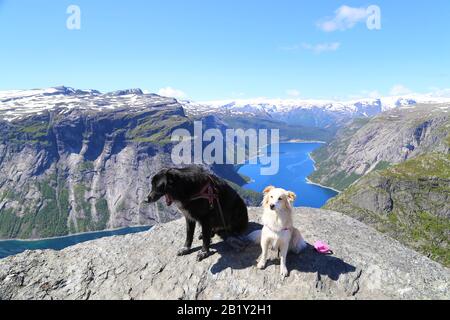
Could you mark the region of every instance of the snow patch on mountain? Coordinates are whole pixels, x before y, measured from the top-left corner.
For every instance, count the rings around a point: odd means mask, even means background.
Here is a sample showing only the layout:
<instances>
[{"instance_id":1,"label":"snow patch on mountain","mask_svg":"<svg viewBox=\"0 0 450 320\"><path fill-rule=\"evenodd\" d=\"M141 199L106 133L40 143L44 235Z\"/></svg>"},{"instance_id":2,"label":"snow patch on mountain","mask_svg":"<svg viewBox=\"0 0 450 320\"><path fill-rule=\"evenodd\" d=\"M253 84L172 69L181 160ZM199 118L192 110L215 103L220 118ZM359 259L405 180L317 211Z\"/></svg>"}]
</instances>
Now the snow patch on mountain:
<instances>
[{"instance_id":1,"label":"snow patch on mountain","mask_svg":"<svg viewBox=\"0 0 450 320\"><path fill-rule=\"evenodd\" d=\"M394 108L413 106L419 103L450 103L450 97L437 97L432 94L422 95L411 94L407 96L384 97L376 99L362 99L347 101L319 100L307 99L270 99L266 98L231 100L223 100L199 102L189 101L180 101L187 114L201 116L210 114L240 116L261 116L291 123L309 121L313 125L328 125L328 118L345 118L357 116L369 117ZM43 89L21 90L0 91L0 119L10 121L16 120L32 114L39 114L47 110L58 108L70 109L75 108L90 110L114 109L119 108L145 108L158 104L177 103L177 99L160 96L156 94L146 94L140 89L121 90L104 94L96 90L81 90L63 86Z\"/></svg>"},{"instance_id":2,"label":"snow patch on mountain","mask_svg":"<svg viewBox=\"0 0 450 320\"><path fill-rule=\"evenodd\" d=\"M75 108L83 110L99 111L107 109L117 109L122 108L143 109L155 106L161 104L174 104L178 102L172 98L162 97L155 94L145 94L139 89L134 89L122 90L103 94L96 90L82 90L62 86L43 89L0 91L0 120L13 121L35 114L41 114L46 111L57 109L66 109L60 111L63 113Z\"/></svg>"}]
</instances>

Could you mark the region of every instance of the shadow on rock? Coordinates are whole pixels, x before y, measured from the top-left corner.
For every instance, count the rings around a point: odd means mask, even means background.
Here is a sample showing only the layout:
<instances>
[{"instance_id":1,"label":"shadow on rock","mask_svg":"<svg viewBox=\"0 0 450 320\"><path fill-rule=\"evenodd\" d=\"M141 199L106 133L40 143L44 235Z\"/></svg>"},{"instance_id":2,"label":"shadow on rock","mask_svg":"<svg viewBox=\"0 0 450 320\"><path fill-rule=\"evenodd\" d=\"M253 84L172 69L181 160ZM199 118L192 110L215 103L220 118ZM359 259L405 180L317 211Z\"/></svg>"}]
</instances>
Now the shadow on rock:
<instances>
[{"instance_id":1,"label":"shadow on rock","mask_svg":"<svg viewBox=\"0 0 450 320\"><path fill-rule=\"evenodd\" d=\"M248 268L256 265L256 261L259 256L261 252L260 247L253 244L249 244L245 249L241 251L237 251L229 246L224 240L211 246L220 256L219 260L213 265L211 269L211 273L216 274L228 268L236 270L240 270ZM254 222L250 222L247 233L248 234L256 230L262 229L262 225Z\"/></svg>"},{"instance_id":2,"label":"shadow on rock","mask_svg":"<svg viewBox=\"0 0 450 320\"><path fill-rule=\"evenodd\" d=\"M356 271L356 267L347 263L341 259L331 255L325 255L317 253L312 245L308 244L308 246L300 255L289 254L287 258L287 267L289 271L296 270L300 272L313 273L317 273L320 275L325 275L334 281L337 281L341 275L354 272Z\"/></svg>"},{"instance_id":3,"label":"shadow on rock","mask_svg":"<svg viewBox=\"0 0 450 320\"><path fill-rule=\"evenodd\" d=\"M356 271L356 267L347 263L341 259L333 256L320 254L315 251L314 247L308 244L308 246L302 253L298 255L290 253L287 258L287 266L290 273L294 270L307 273L316 273L322 276L328 276L332 281L337 281L341 275L354 272ZM258 258L261 253L261 249L259 245L251 244L241 252L237 252L228 246L225 242L222 241L211 246L220 256L219 260L212 266L211 271L214 275L228 268L239 270L254 267ZM260 224L251 223L249 228L249 232L263 228ZM279 264L279 259L269 259L266 268L274 264Z\"/></svg>"}]
</instances>

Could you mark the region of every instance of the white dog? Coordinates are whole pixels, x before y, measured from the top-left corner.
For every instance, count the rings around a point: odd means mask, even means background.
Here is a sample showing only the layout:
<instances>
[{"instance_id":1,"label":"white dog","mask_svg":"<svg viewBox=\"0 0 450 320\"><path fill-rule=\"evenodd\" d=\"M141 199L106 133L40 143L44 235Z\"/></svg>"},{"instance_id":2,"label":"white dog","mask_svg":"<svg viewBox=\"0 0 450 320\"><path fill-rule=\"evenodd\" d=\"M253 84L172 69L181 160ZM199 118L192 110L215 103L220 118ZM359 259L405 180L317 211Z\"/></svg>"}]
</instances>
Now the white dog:
<instances>
[{"instance_id":1,"label":"white dog","mask_svg":"<svg viewBox=\"0 0 450 320\"><path fill-rule=\"evenodd\" d=\"M262 231L250 234L249 238L255 242L260 241L262 252L261 256L257 265L258 269L264 269L266 265L268 252L269 247L279 252L280 258L280 273L282 277L288 276L288 271L286 265L286 258L289 251L299 254L307 245L298 229L293 226L292 215L293 206L292 205L296 197L295 193L271 186L264 190L263 206L264 210L262 220L264 226Z\"/></svg>"}]
</instances>

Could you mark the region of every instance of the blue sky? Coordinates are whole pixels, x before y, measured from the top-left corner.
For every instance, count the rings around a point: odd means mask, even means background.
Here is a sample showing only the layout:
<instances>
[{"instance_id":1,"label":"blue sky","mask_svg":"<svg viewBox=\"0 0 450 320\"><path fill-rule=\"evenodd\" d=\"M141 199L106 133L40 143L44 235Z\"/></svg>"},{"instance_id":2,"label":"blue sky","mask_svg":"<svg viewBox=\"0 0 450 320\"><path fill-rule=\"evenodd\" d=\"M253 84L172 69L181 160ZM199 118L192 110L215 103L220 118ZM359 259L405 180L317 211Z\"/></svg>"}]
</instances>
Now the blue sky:
<instances>
[{"instance_id":1,"label":"blue sky","mask_svg":"<svg viewBox=\"0 0 450 320\"><path fill-rule=\"evenodd\" d=\"M392 93L425 92L450 88L450 0L423 1L389 0L359 1L239 0L141 0L116 1L98 0L0 0L0 90L46 87L62 84L78 88L93 88L105 91L135 87L154 92L162 92L196 100L263 97L278 98L346 98L360 96L388 95ZM361 17L361 10L375 4L381 9L381 30L368 30L365 17ZM78 5L81 10L81 30L66 29L67 8L71 4Z\"/></svg>"}]
</instances>

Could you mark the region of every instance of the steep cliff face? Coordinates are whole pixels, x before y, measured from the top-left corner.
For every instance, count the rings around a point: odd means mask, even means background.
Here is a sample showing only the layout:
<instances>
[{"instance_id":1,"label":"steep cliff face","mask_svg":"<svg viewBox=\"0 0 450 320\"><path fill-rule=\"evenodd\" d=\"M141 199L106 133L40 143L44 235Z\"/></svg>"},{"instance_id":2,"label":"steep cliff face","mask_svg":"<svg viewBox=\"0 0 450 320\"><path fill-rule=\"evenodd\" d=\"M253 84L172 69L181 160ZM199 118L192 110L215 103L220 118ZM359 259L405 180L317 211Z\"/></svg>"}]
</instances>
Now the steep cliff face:
<instances>
[{"instance_id":1,"label":"steep cliff face","mask_svg":"<svg viewBox=\"0 0 450 320\"><path fill-rule=\"evenodd\" d=\"M435 152L448 153L449 147L446 140L450 131L450 121L449 116L450 106L446 104L437 104L435 105L419 105L412 107L402 107L385 112L371 119L367 118L357 119L339 131L335 138L330 144L312 153L312 157L316 162L316 171L311 175L310 179L315 182L338 189L343 190L361 177L375 169L383 169L393 164L397 164L420 155Z\"/></svg>"},{"instance_id":2,"label":"steep cliff face","mask_svg":"<svg viewBox=\"0 0 450 320\"><path fill-rule=\"evenodd\" d=\"M450 224L450 154L432 153L417 157L384 170L377 170L365 176L327 203L325 208L345 213L384 232L412 248L447 266L450 266L450 242L449 238Z\"/></svg>"},{"instance_id":3,"label":"steep cliff face","mask_svg":"<svg viewBox=\"0 0 450 320\"><path fill-rule=\"evenodd\" d=\"M311 175L312 180L344 191L326 204L325 208L345 213L375 227L380 231L385 232L405 244L446 265L450 265L450 253L448 233L450 229L450 160L449 156L450 144L450 120L449 116L450 106L446 104L437 104L395 109L384 113L372 119L359 119L342 129L333 141L327 146L320 149L311 155L316 161L317 171Z\"/></svg>"},{"instance_id":4,"label":"steep cliff face","mask_svg":"<svg viewBox=\"0 0 450 320\"><path fill-rule=\"evenodd\" d=\"M213 249L216 253L199 263L194 254L178 258L176 252L183 243L185 229L183 220L179 220L156 226L148 232L102 239L77 245L58 252L52 251L29 251L19 255L0 260L0 299L191 299L450 299L450 270L403 246L396 241L355 220L336 212L304 208L296 208L293 222L302 232L307 242L312 243L319 238L330 244L334 252L333 256L320 255L310 248L299 255L288 255L287 264L290 274L289 278L281 279L275 251L270 254L271 262L265 270L258 270L255 265L261 250L258 245L251 245L241 252L235 252L217 238L213 239ZM251 208L249 212L251 221L260 222L261 208Z\"/></svg>"},{"instance_id":5,"label":"steep cliff face","mask_svg":"<svg viewBox=\"0 0 450 320\"><path fill-rule=\"evenodd\" d=\"M62 87L38 91L13 92L2 97L0 112L0 238L32 238L58 236L74 233L133 225L148 225L171 220L179 214L167 209L159 203L151 206L142 204L150 188L151 176L163 167L172 166L170 152L173 145L170 141L171 132L178 128L192 129L193 123L185 114L183 108L176 100L155 95L145 95L138 89L102 94L96 91L81 91ZM240 180L232 167L222 167L220 173L229 179ZM216 126L213 118L207 125Z\"/></svg>"}]
</instances>

